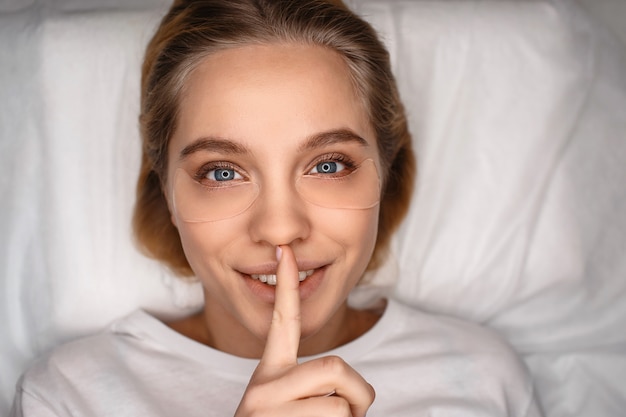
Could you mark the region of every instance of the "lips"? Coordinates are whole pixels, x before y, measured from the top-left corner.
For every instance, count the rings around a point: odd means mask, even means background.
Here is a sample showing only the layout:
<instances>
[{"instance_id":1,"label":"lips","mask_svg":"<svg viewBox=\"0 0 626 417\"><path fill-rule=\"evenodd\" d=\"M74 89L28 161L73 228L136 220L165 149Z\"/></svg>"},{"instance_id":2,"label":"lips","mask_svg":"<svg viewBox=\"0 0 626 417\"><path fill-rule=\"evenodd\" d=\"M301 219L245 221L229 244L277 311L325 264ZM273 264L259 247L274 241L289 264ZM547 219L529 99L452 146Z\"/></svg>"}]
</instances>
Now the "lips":
<instances>
[{"instance_id":1,"label":"lips","mask_svg":"<svg viewBox=\"0 0 626 417\"><path fill-rule=\"evenodd\" d=\"M238 271L245 284L253 294L261 300L268 303L274 303L276 292L276 275L277 265L275 262L266 264L258 264L253 267L243 268ZM315 294L322 283L329 265L316 262L308 262L304 261L298 263L299 277L300 282L299 289L301 301L303 301Z\"/></svg>"},{"instance_id":2,"label":"lips","mask_svg":"<svg viewBox=\"0 0 626 417\"><path fill-rule=\"evenodd\" d=\"M251 278L272 286L275 286L277 282L277 278L276 274L250 274ZM298 276L299 274L299 281L301 282L305 280L312 275L315 271L315 269L311 269L303 271L299 271Z\"/></svg>"}]
</instances>

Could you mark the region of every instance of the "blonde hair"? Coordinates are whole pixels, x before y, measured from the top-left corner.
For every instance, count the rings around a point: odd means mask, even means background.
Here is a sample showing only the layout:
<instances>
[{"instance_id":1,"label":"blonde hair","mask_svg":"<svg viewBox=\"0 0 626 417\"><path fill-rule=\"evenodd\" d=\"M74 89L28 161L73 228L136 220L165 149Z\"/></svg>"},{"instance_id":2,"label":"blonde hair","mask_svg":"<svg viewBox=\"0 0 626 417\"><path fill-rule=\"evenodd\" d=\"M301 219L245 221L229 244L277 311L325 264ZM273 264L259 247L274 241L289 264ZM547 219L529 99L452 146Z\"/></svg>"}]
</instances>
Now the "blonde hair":
<instances>
[{"instance_id":1,"label":"blonde hair","mask_svg":"<svg viewBox=\"0 0 626 417\"><path fill-rule=\"evenodd\" d=\"M143 147L133 224L135 235L144 253L163 262L179 276L194 275L184 254L178 231L171 222L167 203L163 191L166 180L168 144L176 125L181 91L189 75L202 60L216 51L243 45L294 42L323 46L339 53L345 60L358 95L363 101L376 136L384 179L376 246L369 267L376 268L386 252L390 238L407 211L413 187L415 164L406 118L390 66L388 53L371 26L347 9L341 1L321 0L179 0L174 3L163 19L147 48L142 70L140 127Z\"/></svg>"}]
</instances>

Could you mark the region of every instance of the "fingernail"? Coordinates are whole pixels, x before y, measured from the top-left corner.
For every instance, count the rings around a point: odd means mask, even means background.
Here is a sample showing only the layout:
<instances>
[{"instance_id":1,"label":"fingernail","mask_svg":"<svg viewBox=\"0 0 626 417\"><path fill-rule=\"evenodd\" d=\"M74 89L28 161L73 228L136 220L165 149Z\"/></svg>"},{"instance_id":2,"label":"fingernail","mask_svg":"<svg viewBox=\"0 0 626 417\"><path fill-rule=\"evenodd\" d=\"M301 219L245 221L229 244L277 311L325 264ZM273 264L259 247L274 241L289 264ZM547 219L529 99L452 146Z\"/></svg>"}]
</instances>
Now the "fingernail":
<instances>
[{"instance_id":1,"label":"fingernail","mask_svg":"<svg viewBox=\"0 0 626 417\"><path fill-rule=\"evenodd\" d=\"M282 257L282 248L279 246L277 246L276 249L276 258L279 263Z\"/></svg>"}]
</instances>

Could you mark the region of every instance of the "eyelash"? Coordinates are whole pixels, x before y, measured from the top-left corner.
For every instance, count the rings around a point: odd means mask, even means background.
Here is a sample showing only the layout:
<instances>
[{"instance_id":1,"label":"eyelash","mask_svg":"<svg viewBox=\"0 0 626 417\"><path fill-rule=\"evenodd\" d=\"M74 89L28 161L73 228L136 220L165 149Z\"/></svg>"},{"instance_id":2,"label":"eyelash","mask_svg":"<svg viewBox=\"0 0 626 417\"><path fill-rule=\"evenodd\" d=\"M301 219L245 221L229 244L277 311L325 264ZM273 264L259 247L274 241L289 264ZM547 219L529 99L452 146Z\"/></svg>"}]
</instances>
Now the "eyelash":
<instances>
[{"instance_id":1,"label":"eyelash","mask_svg":"<svg viewBox=\"0 0 626 417\"><path fill-rule=\"evenodd\" d=\"M221 161L216 162L210 162L205 164L198 169L194 175L194 179L198 182L202 183L206 178L206 176L210 171L218 169L225 169L234 170L245 178L246 177L238 166L229 162Z\"/></svg>"},{"instance_id":2,"label":"eyelash","mask_svg":"<svg viewBox=\"0 0 626 417\"><path fill-rule=\"evenodd\" d=\"M344 154L334 153L323 155L315 160L311 165L311 167L307 170L309 171L319 164L325 162L338 162L343 164L348 172L349 173L353 171L357 168L357 164L353 159L349 157Z\"/></svg>"},{"instance_id":3,"label":"eyelash","mask_svg":"<svg viewBox=\"0 0 626 417\"><path fill-rule=\"evenodd\" d=\"M344 154L336 153L329 153L331 154L326 154L319 157L312 162L307 170L307 172L311 171L317 165L324 162L339 162L345 166L346 174L355 170L358 166L356 162L351 158ZM210 171L218 169L229 169L235 171L245 178L247 177L237 165L226 161L219 161L215 162L210 162L203 165L198 169L194 175L194 180L201 183L206 180L206 176Z\"/></svg>"}]
</instances>

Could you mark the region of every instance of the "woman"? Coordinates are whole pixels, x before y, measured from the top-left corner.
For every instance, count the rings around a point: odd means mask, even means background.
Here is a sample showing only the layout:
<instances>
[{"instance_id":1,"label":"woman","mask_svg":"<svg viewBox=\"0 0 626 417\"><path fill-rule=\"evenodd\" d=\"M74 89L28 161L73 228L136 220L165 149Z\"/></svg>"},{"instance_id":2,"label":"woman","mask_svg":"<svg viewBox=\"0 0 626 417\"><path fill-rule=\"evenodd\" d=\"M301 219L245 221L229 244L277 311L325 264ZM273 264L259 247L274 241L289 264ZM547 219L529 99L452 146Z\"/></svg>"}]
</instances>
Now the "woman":
<instances>
[{"instance_id":1,"label":"woman","mask_svg":"<svg viewBox=\"0 0 626 417\"><path fill-rule=\"evenodd\" d=\"M406 120L389 65L388 55L371 27L337 2L314 0L178 0L166 15L148 47L143 67L141 124L144 149L135 216L135 232L144 250L179 274L202 282L206 304L200 313L167 325L139 311L98 335L65 345L37 363L20 381L12 415L219 416L406 416L427 415L538 416L530 381L511 350L486 330L451 319L426 315L389 300L377 311L355 310L345 301L368 267L373 268L384 255L390 236L407 210L415 167Z\"/></svg>"}]
</instances>

